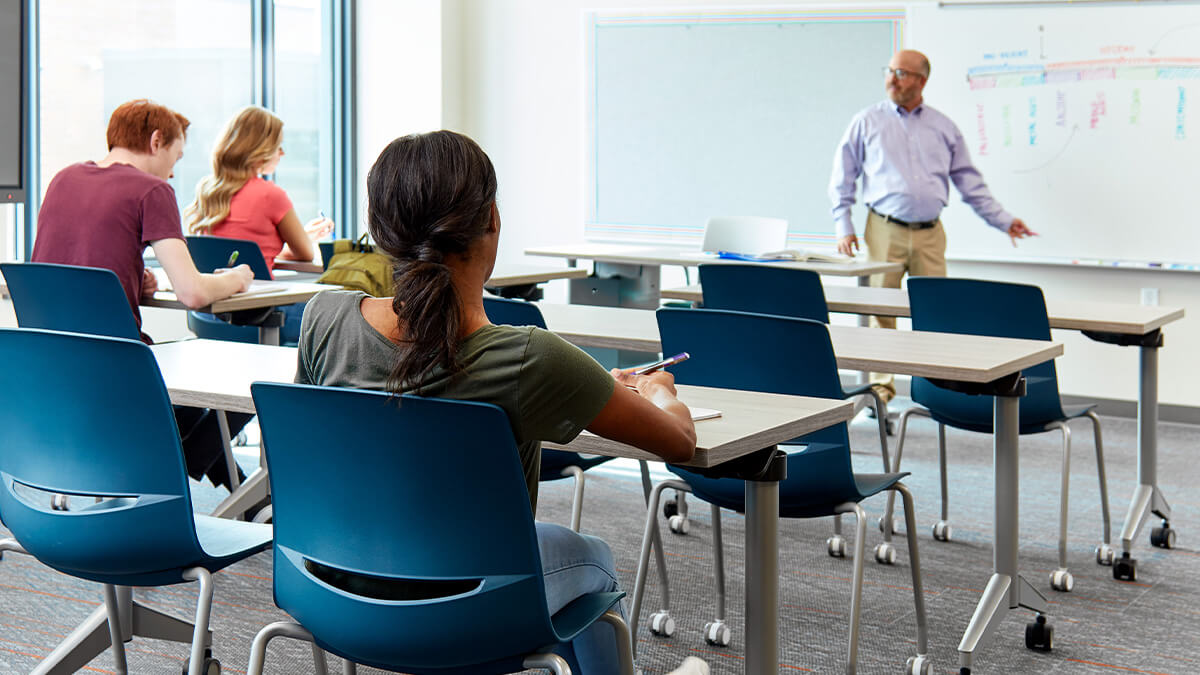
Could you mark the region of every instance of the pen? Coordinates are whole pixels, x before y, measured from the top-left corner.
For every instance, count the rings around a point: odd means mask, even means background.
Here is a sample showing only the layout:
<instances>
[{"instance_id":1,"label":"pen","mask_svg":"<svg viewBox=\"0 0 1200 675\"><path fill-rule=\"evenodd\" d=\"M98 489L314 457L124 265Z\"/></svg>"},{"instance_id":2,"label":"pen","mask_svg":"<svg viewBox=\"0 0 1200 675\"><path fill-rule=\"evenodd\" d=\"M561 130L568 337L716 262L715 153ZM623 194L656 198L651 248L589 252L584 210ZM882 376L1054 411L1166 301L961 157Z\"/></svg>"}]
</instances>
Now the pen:
<instances>
[{"instance_id":1,"label":"pen","mask_svg":"<svg viewBox=\"0 0 1200 675\"><path fill-rule=\"evenodd\" d=\"M231 254L228 260L227 265L228 268L232 268L235 264L238 258L239 254L239 250L234 250Z\"/></svg>"},{"instance_id":2,"label":"pen","mask_svg":"<svg viewBox=\"0 0 1200 675\"><path fill-rule=\"evenodd\" d=\"M668 366L677 364L691 357L687 352L682 352L668 358L665 358L657 362L644 366L633 371L633 375L645 375L656 371Z\"/></svg>"}]
</instances>

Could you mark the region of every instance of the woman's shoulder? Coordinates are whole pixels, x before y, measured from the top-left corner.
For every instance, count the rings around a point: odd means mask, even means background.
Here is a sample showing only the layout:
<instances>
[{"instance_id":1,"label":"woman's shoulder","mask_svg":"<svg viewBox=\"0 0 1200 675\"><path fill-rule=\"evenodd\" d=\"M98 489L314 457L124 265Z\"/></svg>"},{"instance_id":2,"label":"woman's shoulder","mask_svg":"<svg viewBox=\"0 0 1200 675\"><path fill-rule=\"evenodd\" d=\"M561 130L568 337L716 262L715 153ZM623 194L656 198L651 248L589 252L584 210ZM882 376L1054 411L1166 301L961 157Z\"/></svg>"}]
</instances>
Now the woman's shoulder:
<instances>
[{"instance_id":1,"label":"woman's shoulder","mask_svg":"<svg viewBox=\"0 0 1200 675\"><path fill-rule=\"evenodd\" d=\"M254 195L267 195L286 194L284 190L274 182L265 180L260 176L254 176L248 180L238 192Z\"/></svg>"},{"instance_id":2,"label":"woman's shoulder","mask_svg":"<svg viewBox=\"0 0 1200 675\"><path fill-rule=\"evenodd\" d=\"M312 312L314 319L334 317L348 313L352 310L357 311L362 300L366 295L363 291L349 289L330 289L319 293L311 298L305 308L305 316Z\"/></svg>"}]
</instances>

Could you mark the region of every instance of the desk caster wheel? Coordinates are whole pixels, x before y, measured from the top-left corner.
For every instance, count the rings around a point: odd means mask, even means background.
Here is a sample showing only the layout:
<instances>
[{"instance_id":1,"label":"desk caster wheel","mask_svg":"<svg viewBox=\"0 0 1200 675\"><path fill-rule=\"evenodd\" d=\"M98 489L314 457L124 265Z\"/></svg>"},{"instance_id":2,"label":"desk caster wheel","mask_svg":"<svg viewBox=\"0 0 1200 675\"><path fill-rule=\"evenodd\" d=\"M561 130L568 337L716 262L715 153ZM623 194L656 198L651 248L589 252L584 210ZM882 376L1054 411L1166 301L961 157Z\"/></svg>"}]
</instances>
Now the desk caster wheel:
<instances>
[{"instance_id":1,"label":"desk caster wheel","mask_svg":"<svg viewBox=\"0 0 1200 675\"><path fill-rule=\"evenodd\" d=\"M674 634L676 626L674 620L670 616L667 610L662 610L652 614L650 618L650 630L653 635L664 637L670 637Z\"/></svg>"},{"instance_id":2,"label":"desk caster wheel","mask_svg":"<svg viewBox=\"0 0 1200 675\"><path fill-rule=\"evenodd\" d=\"M1168 522L1164 520L1162 526L1153 528L1150 534L1150 543L1154 546L1166 549L1173 549L1175 546L1175 531L1170 527Z\"/></svg>"},{"instance_id":3,"label":"desk caster wheel","mask_svg":"<svg viewBox=\"0 0 1200 675\"><path fill-rule=\"evenodd\" d=\"M665 518L669 519L678 513L678 502L674 499L669 499L663 502L663 514Z\"/></svg>"},{"instance_id":4,"label":"desk caster wheel","mask_svg":"<svg viewBox=\"0 0 1200 675\"><path fill-rule=\"evenodd\" d=\"M1110 545L1105 543L1098 546L1095 551L1097 564L1105 566L1112 566L1114 562L1115 554L1113 549Z\"/></svg>"},{"instance_id":5,"label":"desk caster wheel","mask_svg":"<svg viewBox=\"0 0 1200 675\"><path fill-rule=\"evenodd\" d=\"M1050 574L1050 585L1055 590L1063 592L1069 592L1073 589L1074 583L1073 575L1065 569L1057 569Z\"/></svg>"},{"instance_id":6,"label":"desk caster wheel","mask_svg":"<svg viewBox=\"0 0 1200 675\"><path fill-rule=\"evenodd\" d=\"M731 641L731 631L723 621L718 620L705 624L704 631L705 639L708 644L721 647L728 647Z\"/></svg>"},{"instance_id":7,"label":"desk caster wheel","mask_svg":"<svg viewBox=\"0 0 1200 675\"><path fill-rule=\"evenodd\" d=\"M1034 621L1027 624L1025 637L1026 647L1035 650L1048 652L1052 650L1053 646L1053 626L1047 623L1044 615L1038 615Z\"/></svg>"},{"instance_id":8,"label":"desk caster wheel","mask_svg":"<svg viewBox=\"0 0 1200 675\"><path fill-rule=\"evenodd\" d=\"M847 552L847 542L845 538L840 535L835 535L827 539L827 549L828 553L831 557L844 558Z\"/></svg>"},{"instance_id":9,"label":"desk caster wheel","mask_svg":"<svg viewBox=\"0 0 1200 675\"><path fill-rule=\"evenodd\" d=\"M929 659L924 655L918 655L907 658L905 675L932 675L932 665Z\"/></svg>"},{"instance_id":10,"label":"desk caster wheel","mask_svg":"<svg viewBox=\"0 0 1200 675\"><path fill-rule=\"evenodd\" d=\"M1124 552L1122 557L1116 560L1113 565L1113 578L1117 580L1132 581L1136 581L1137 577L1137 563L1136 559L1131 558L1128 552Z\"/></svg>"},{"instance_id":11,"label":"desk caster wheel","mask_svg":"<svg viewBox=\"0 0 1200 675\"><path fill-rule=\"evenodd\" d=\"M946 520L940 520L932 527L933 538L938 541L947 542L951 540L951 526Z\"/></svg>"},{"instance_id":12,"label":"desk caster wheel","mask_svg":"<svg viewBox=\"0 0 1200 675\"><path fill-rule=\"evenodd\" d=\"M894 546L888 543L881 543L875 547L874 552L875 559L878 564L891 565L895 563L896 557L896 551Z\"/></svg>"},{"instance_id":13,"label":"desk caster wheel","mask_svg":"<svg viewBox=\"0 0 1200 675\"><path fill-rule=\"evenodd\" d=\"M670 517L668 521L668 525L671 532L678 535L687 535L690 527L688 518L685 515L677 514Z\"/></svg>"},{"instance_id":14,"label":"desk caster wheel","mask_svg":"<svg viewBox=\"0 0 1200 675\"><path fill-rule=\"evenodd\" d=\"M210 648L205 648L203 664L201 671L202 675L220 675L221 671L221 664L217 659L213 658L212 653ZM188 675L190 667L190 659L184 661L182 668L182 675Z\"/></svg>"}]
</instances>

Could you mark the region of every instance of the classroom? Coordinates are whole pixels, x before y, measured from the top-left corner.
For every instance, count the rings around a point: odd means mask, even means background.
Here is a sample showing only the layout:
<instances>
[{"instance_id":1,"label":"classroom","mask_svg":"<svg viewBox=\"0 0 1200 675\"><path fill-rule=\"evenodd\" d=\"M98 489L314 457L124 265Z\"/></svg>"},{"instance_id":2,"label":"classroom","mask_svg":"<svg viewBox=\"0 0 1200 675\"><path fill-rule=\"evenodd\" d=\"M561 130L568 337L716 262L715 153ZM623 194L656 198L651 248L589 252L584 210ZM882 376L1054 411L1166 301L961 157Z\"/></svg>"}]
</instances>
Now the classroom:
<instances>
[{"instance_id":1,"label":"classroom","mask_svg":"<svg viewBox=\"0 0 1200 675\"><path fill-rule=\"evenodd\" d=\"M460 584L489 574L402 550L497 551L535 527L523 508L505 521L506 496L528 494L538 524L530 555L548 570L546 522L570 542L602 540L631 639L599 609L578 630L626 645L594 661L583 641L562 661L613 670L628 654L637 673L1187 673L1200 671L1192 516L1197 472L1189 452L1200 437L1200 365L1189 346L1200 338L1200 259L1188 218L1198 123L1200 5L1188 2L958 0L893 2L688 0L0 0L0 89L26 95L1 97L0 212L0 342L38 347L7 354L0 445L79 426L60 400L32 401L31 367L61 337L41 335L14 276L32 261L102 266L35 252L35 241L89 206L53 196L52 181L66 166L106 158L110 114L143 97L189 119L181 158L156 179L171 186L185 236L222 141L249 105L283 125L266 158L242 174L288 201L261 274L245 250L145 247L157 292L142 297L127 351L166 382L159 405L201 412L220 438L198 480L184 433L187 502L202 522L263 539L212 570L211 645L193 645L197 582L109 582L46 559L8 508L52 523L58 506L78 517L80 495L106 497L116 517L130 488L62 487L16 475L0 450L0 672L323 672L323 667L370 672L437 672L432 664L387 659L410 642L466 672L556 672L554 657L480 666L468 654L529 637L495 600L442 625L409 616L403 632L352 614L353 596L383 614L458 595L408 578ZM458 250L426 252L383 273L385 279L449 280L476 295L479 321L549 329L547 378L579 383L547 403L575 402L569 443L532 443L514 417L516 461L489 472L429 458L405 473L402 453L369 452L392 419L419 426L449 414L466 445L490 423L485 412L399 406L375 417L361 412L374 399L249 383L259 381L390 389L393 363L371 364L382 330L368 307L392 328L430 294L362 304L363 335L329 323L326 343L313 336L338 310L317 279L331 262L333 242L359 239L388 190L411 200L383 169L427 165L396 138L442 129L457 133L421 137L495 178L474 216L489 266ZM924 105L946 115L994 199L1036 234L1011 240L965 203L956 178L943 212L946 277L986 282L956 292L990 294L936 321L914 270L899 290L865 287L886 269L868 259L866 185L849 214L862 246L853 261L728 263L705 251L713 217L781 222L779 249L833 255L839 242L830 195L836 153L854 115L889 98L885 83L903 81L900 50L925 54ZM358 552L412 563L401 600L356 595L315 555L282 575L281 530L273 510L293 502L311 523L291 534L323 541L359 572ZM824 295L816 316L779 308L789 293L759 284L725 303L713 291L725 266L817 279ZM324 445L340 460L298 472L305 500L288 500L278 473L258 470L269 453ZM582 411L597 365L630 369L686 350L692 358L666 367ZM895 472L908 474L817 513L796 496ZM101 415L131 406L97 374L70 397ZM445 397L501 403L521 388L512 382L436 385ZM1022 335L1017 302L1013 283L1045 298L1045 338ZM1071 425L1048 422L1034 434L1027 415L1047 385ZM280 584L301 579L327 593L309 614L280 596ZM894 396L877 415L878 389L866 388L867 373L894 373ZM105 611L127 610L123 656L112 648ZM72 360L120 341L73 337ZM400 477L362 476L355 449ZM278 629L256 665L263 626L286 620L305 625ZM583 453L585 473L546 463L570 452ZM398 236L375 244L388 255L421 247ZM44 316L114 314L92 302ZM979 418L968 423L936 409L948 400ZM896 332L869 326L867 316L895 317ZM20 490L46 485L48 508ZM312 496L338 505L322 515L305 502ZM137 445L141 424L109 445ZM801 383L835 373L834 389ZM497 489L495 470L523 478ZM906 526L906 495L914 501L915 527ZM387 513L418 503L429 514Z\"/></svg>"}]
</instances>

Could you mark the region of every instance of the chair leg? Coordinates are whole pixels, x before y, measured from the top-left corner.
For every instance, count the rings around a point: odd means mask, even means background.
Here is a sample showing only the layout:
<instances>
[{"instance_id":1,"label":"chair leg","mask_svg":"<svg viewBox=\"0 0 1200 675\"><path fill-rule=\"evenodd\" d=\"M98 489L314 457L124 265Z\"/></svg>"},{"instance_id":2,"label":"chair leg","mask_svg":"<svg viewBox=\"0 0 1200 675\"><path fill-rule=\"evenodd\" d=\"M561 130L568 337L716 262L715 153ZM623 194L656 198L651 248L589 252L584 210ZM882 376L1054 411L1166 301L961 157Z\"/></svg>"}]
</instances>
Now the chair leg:
<instances>
[{"instance_id":1,"label":"chair leg","mask_svg":"<svg viewBox=\"0 0 1200 675\"><path fill-rule=\"evenodd\" d=\"M862 581L863 577L863 564L866 535L866 513L858 503L848 502L838 506L836 509L839 513L852 512L856 515L856 535L850 609L847 666L846 671L847 675L854 675L856 671L857 654L860 625Z\"/></svg>"},{"instance_id":2,"label":"chair leg","mask_svg":"<svg viewBox=\"0 0 1200 675\"><path fill-rule=\"evenodd\" d=\"M917 629L917 656L908 659L908 673L922 673L928 662L928 637L927 618L923 590L922 574L920 565L914 501L910 490L902 483L896 483L890 489L901 494L905 517L907 542L909 551Z\"/></svg>"},{"instance_id":3,"label":"chair leg","mask_svg":"<svg viewBox=\"0 0 1200 675\"><path fill-rule=\"evenodd\" d=\"M352 661L347 659L343 659L343 675L357 675L357 664Z\"/></svg>"},{"instance_id":4,"label":"chair leg","mask_svg":"<svg viewBox=\"0 0 1200 675\"><path fill-rule=\"evenodd\" d=\"M104 602L107 613L108 621L107 621L112 643L112 650L116 672L123 675L128 672L128 668L124 646L124 639L121 626L120 605L117 596L116 587L110 584L103 584L103 591Z\"/></svg>"},{"instance_id":5,"label":"chair leg","mask_svg":"<svg viewBox=\"0 0 1200 675\"><path fill-rule=\"evenodd\" d=\"M288 637L316 644L312 634L297 623L289 621L281 621L269 624L259 631L252 642L250 659L247 669L247 675L261 675L264 669L266 649L269 641L276 637ZM327 675L326 665L323 652L318 660L317 655L318 649L314 648L314 661L318 675Z\"/></svg>"},{"instance_id":6,"label":"chair leg","mask_svg":"<svg viewBox=\"0 0 1200 675\"><path fill-rule=\"evenodd\" d=\"M1106 471L1104 457L1100 421L1098 415L1093 411L1087 411L1086 416L1091 420L1093 427L1097 469L1099 484L1103 526L1103 534L1102 543L1096 548L1096 558L1098 563L1102 565L1113 565L1114 552L1111 546L1111 525L1107 489Z\"/></svg>"},{"instance_id":7,"label":"chair leg","mask_svg":"<svg viewBox=\"0 0 1200 675\"><path fill-rule=\"evenodd\" d=\"M230 493L236 491L240 484L235 456L232 449L232 445L226 413L224 410L214 410L218 424L222 446L230 483Z\"/></svg>"},{"instance_id":8,"label":"chair leg","mask_svg":"<svg viewBox=\"0 0 1200 675\"><path fill-rule=\"evenodd\" d=\"M562 476L574 476L575 484L574 496L572 505L571 528L574 532L579 532L581 524L582 507L584 495L584 472L579 466L568 466L562 472Z\"/></svg>"},{"instance_id":9,"label":"chair leg","mask_svg":"<svg viewBox=\"0 0 1200 675\"><path fill-rule=\"evenodd\" d=\"M669 590L665 569L665 560L662 560L662 542L657 537L657 511L663 490L670 488L678 490L690 491L690 487L685 482L677 480L668 480L660 483L652 489L649 496L646 522L635 582L630 615L630 626L632 634L636 636L648 573L650 552L653 544L657 541L657 549L663 566L660 570L662 581L663 608L651 616L652 632L669 636L674 630L674 623L669 614Z\"/></svg>"},{"instance_id":10,"label":"chair leg","mask_svg":"<svg viewBox=\"0 0 1200 675\"><path fill-rule=\"evenodd\" d=\"M629 626L615 609L610 609L598 619L611 625L614 630L619 661L622 675L634 675L634 667L632 637Z\"/></svg>"},{"instance_id":11,"label":"chair leg","mask_svg":"<svg viewBox=\"0 0 1200 675\"><path fill-rule=\"evenodd\" d=\"M1056 422L1047 426L1051 428L1056 428L1061 431L1063 443L1060 483L1060 495L1058 533L1058 568L1050 573L1050 584L1053 589L1068 592L1073 588L1073 577L1067 569L1067 534L1069 507L1070 461L1071 436L1070 430L1067 424L1063 422Z\"/></svg>"},{"instance_id":12,"label":"chair leg","mask_svg":"<svg viewBox=\"0 0 1200 675\"><path fill-rule=\"evenodd\" d=\"M726 591L721 520L721 510L719 506L711 503L712 540L714 567L714 588L716 603L716 614L714 620L704 625L704 635L707 643L715 646L726 647L731 643L731 632L724 620L726 613Z\"/></svg>"},{"instance_id":13,"label":"chair leg","mask_svg":"<svg viewBox=\"0 0 1200 675\"><path fill-rule=\"evenodd\" d=\"M571 675L571 670L565 659L558 655L552 653L530 655L524 659L523 666L527 669L540 668L549 669L556 675Z\"/></svg>"},{"instance_id":14,"label":"chair leg","mask_svg":"<svg viewBox=\"0 0 1200 675\"><path fill-rule=\"evenodd\" d=\"M189 665L188 675L202 675L206 670L204 666L205 650L209 643L209 629L212 602L213 598L213 582L211 573L207 569L200 567L196 567L184 571L182 575L184 579L199 581L200 586L198 597Z\"/></svg>"},{"instance_id":15,"label":"chair leg","mask_svg":"<svg viewBox=\"0 0 1200 675\"><path fill-rule=\"evenodd\" d=\"M3 559L3 553L7 551L20 553L28 555L28 552L13 538L4 538L0 540L0 559Z\"/></svg>"},{"instance_id":16,"label":"chair leg","mask_svg":"<svg viewBox=\"0 0 1200 675\"><path fill-rule=\"evenodd\" d=\"M899 472L901 464L909 417L915 414L927 417L932 417L927 409L920 407L913 407L905 410L900 414L897 445L893 464L889 472ZM894 493L888 491L887 500L884 516L880 519L879 524L881 531L889 534L894 531Z\"/></svg>"},{"instance_id":17,"label":"chair leg","mask_svg":"<svg viewBox=\"0 0 1200 675\"><path fill-rule=\"evenodd\" d=\"M325 651L314 642L312 642L312 650L314 666L314 669L317 675L327 675L328 669L327 657Z\"/></svg>"},{"instance_id":18,"label":"chair leg","mask_svg":"<svg viewBox=\"0 0 1200 675\"><path fill-rule=\"evenodd\" d=\"M878 428L883 466L883 472L887 473L891 471L889 459L889 455L887 439L887 406L877 392L873 389L868 389L865 393L871 398L872 406L875 411L878 424Z\"/></svg>"},{"instance_id":19,"label":"chair leg","mask_svg":"<svg viewBox=\"0 0 1200 675\"><path fill-rule=\"evenodd\" d=\"M666 595L668 585L666 564L661 531L656 524L653 541L656 565L660 580ZM648 507L648 515L654 515L658 508L649 509L649 504L652 487L648 465L643 459L639 463L641 479L643 487L644 497ZM677 499L681 502L683 493L677 491Z\"/></svg>"}]
</instances>

